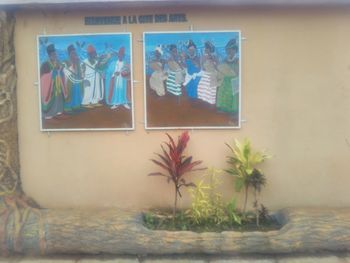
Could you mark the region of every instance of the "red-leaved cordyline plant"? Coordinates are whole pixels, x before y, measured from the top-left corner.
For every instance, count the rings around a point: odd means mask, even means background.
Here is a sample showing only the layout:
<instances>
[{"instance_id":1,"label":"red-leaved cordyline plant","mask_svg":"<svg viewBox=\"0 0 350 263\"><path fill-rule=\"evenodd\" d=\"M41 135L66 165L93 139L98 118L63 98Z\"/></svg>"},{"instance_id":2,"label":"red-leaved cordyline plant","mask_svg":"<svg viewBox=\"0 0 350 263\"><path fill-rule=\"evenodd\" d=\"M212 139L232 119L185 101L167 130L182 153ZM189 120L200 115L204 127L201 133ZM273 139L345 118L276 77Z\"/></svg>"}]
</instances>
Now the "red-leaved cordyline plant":
<instances>
[{"instance_id":1,"label":"red-leaved cordyline plant","mask_svg":"<svg viewBox=\"0 0 350 263\"><path fill-rule=\"evenodd\" d=\"M195 184L191 182L187 182L183 177L186 173L197 170L202 170L207 168L194 168L202 163L202 161L192 161L192 156L186 157L183 153L185 149L190 138L187 130L181 134L178 138L177 144L175 144L174 139L170 135L166 133L169 139L169 142L164 142L166 149L165 149L164 145L161 145L162 150L162 154L154 153L161 159L159 160L151 159L152 162L164 169L167 173L158 172L150 173L149 176L161 176L166 177L168 182L173 182L175 189L175 197L173 211L173 217L175 221L175 214L176 216L177 204L178 196L182 197L180 190L182 186L188 187L190 186L195 187Z\"/></svg>"}]
</instances>

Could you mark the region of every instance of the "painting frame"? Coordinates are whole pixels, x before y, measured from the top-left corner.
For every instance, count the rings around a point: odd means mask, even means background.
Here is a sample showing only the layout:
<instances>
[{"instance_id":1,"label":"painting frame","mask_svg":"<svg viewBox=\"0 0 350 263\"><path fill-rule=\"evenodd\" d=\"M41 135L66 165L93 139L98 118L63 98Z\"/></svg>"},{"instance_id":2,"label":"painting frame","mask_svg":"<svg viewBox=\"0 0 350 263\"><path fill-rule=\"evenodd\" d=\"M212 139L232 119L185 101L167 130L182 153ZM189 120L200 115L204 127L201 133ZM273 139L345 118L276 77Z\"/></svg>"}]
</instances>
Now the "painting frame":
<instances>
[{"instance_id":1,"label":"painting frame","mask_svg":"<svg viewBox=\"0 0 350 263\"><path fill-rule=\"evenodd\" d=\"M37 59L38 81L38 94L40 125L40 132L77 131L135 131L135 113L134 90L133 63L133 51L132 32L104 32L102 33L87 33L65 34L40 34L36 36L37 44ZM126 63L129 63L128 67L128 71L127 84L127 92L126 96L128 101L129 111L127 120L129 124L124 127L102 127L86 127L52 128L46 128L43 123L44 119L42 105L42 92L41 69L41 63L43 60L41 57L42 51L41 53L42 46L40 42L42 38L50 39L55 38L70 38L89 37L93 38L110 37L119 37L124 38L129 43L124 47L124 51L128 58ZM105 107L111 106L106 103ZM102 87L103 90L107 89L106 87ZM118 53L116 56L118 57Z\"/></svg>"},{"instance_id":2,"label":"painting frame","mask_svg":"<svg viewBox=\"0 0 350 263\"><path fill-rule=\"evenodd\" d=\"M242 119L241 115L242 113L242 43L241 30L202 30L198 31L151 31L143 32L143 60L144 82L144 126L146 130L175 130L188 129L192 130L196 129L201 130L216 130L241 129L241 125ZM239 60L238 63L239 70L238 75L238 107L237 120L236 125L232 125L228 126L222 125L215 126L211 125L202 125L198 126L190 125L179 125L155 126L149 125L148 106L148 92L150 88L149 81L147 77L147 43L147 35L182 34L213 34L211 33L217 34L224 33L229 33L236 34L238 52L237 52Z\"/></svg>"}]
</instances>

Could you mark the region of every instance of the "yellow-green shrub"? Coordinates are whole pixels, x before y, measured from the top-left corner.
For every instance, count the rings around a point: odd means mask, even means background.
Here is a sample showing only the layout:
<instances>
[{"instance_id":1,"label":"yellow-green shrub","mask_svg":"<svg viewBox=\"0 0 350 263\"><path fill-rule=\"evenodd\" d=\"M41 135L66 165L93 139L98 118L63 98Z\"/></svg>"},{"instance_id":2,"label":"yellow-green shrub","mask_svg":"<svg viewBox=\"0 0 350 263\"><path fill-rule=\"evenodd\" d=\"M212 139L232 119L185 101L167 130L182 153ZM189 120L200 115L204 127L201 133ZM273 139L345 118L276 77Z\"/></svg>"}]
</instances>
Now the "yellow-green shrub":
<instances>
[{"instance_id":1,"label":"yellow-green shrub","mask_svg":"<svg viewBox=\"0 0 350 263\"><path fill-rule=\"evenodd\" d=\"M191 207L187 212L187 215L192 219L194 223L199 225L208 224L219 224L226 223L231 224L232 222L240 224L241 222L239 215L235 212L235 204L233 207L232 204L233 203L225 204L222 199L222 195L218 192L218 188L221 184L220 175L223 171L213 168L208 169L207 177L209 177L208 183L205 177L203 179L196 183L196 187L189 189L190 195L192 200Z\"/></svg>"}]
</instances>

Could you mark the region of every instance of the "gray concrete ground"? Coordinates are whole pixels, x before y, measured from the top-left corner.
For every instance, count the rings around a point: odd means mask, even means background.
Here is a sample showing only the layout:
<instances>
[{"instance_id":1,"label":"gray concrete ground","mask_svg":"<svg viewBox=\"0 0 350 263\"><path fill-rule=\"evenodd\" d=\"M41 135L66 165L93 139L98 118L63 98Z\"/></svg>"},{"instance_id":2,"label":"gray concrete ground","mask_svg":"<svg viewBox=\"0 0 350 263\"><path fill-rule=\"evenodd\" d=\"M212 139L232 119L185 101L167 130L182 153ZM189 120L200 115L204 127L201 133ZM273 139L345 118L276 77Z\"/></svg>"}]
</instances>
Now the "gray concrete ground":
<instances>
[{"instance_id":1,"label":"gray concrete ground","mask_svg":"<svg viewBox=\"0 0 350 263\"><path fill-rule=\"evenodd\" d=\"M190 255L179 256L179 255L159 257L147 256L142 257L130 256L121 257L109 256L99 256L93 257L77 256L55 257L25 257L21 256L4 258L4 257L0 258L0 263L6 262L13 263L315 263L350 263L350 253L334 253L330 254L320 253L316 254L290 255L260 255L238 256L222 256L218 255L214 256L194 255L188 256Z\"/></svg>"}]
</instances>

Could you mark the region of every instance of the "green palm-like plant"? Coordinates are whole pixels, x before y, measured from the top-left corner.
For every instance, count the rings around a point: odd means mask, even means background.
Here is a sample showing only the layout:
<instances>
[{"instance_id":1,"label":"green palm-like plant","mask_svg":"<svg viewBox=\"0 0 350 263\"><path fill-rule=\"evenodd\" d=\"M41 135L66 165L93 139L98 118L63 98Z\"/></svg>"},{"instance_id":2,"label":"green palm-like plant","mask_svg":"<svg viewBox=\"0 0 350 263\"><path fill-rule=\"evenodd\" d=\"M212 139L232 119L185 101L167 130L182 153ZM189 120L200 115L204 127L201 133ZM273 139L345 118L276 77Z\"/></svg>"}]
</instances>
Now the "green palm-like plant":
<instances>
[{"instance_id":1,"label":"green palm-like plant","mask_svg":"<svg viewBox=\"0 0 350 263\"><path fill-rule=\"evenodd\" d=\"M252 150L250 141L248 139L244 139L242 143L237 140L236 139L233 146L226 144L231 151L232 155L226 157L228 158L227 162L231 168L224 170L229 174L235 178L235 188L238 193L244 188L245 195L243 211L243 215L245 216L249 189L252 185L252 176L256 166L257 165L265 161L265 160L270 157L263 152L259 151L254 151Z\"/></svg>"}]
</instances>

